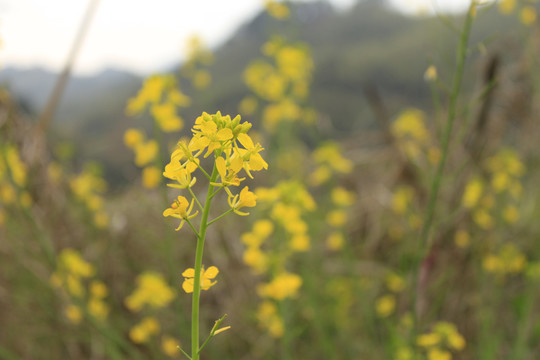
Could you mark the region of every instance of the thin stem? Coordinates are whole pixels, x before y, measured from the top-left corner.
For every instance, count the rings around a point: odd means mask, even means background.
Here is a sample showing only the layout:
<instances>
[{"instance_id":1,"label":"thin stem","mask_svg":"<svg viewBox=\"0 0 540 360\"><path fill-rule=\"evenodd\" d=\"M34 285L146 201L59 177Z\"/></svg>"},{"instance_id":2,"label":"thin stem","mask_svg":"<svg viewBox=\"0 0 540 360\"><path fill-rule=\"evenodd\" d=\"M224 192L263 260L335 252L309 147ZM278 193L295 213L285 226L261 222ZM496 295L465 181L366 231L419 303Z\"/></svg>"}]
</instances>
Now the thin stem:
<instances>
[{"instance_id":1,"label":"thin stem","mask_svg":"<svg viewBox=\"0 0 540 360\"><path fill-rule=\"evenodd\" d=\"M219 187L216 191L212 193L211 198L215 197L223 188L224 187Z\"/></svg>"},{"instance_id":2,"label":"thin stem","mask_svg":"<svg viewBox=\"0 0 540 360\"><path fill-rule=\"evenodd\" d=\"M212 198L211 196L214 190L214 185L211 184L216 180L218 173L216 166L214 164L206 199L202 214L202 217L198 234L195 261L195 267L194 286L192 300L192 360L199 360L199 310L200 292L201 290L200 283L205 236L208 225L207 222Z\"/></svg>"},{"instance_id":3,"label":"thin stem","mask_svg":"<svg viewBox=\"0 0 540 360\"><path fill-rule=\"evenodd\" d=\"M209 335L202 345L201 345L199 349L199 354L213 336L214 336L218 326L223 322L227 315L224 315L223 317L216 321Z\"/></svg>"},{"instance_id":4,"label":"thin stem","mask_svg":"<svg viewBox=\"0 0 540 360\"><path fill-rule=\"evenodd\" d=\"M209 226L211 225L225 216L231 213L232 211L233 213L233 209L231 209L227 211L214 219L208 223L208 227Z\"/></svg>"},{"instance_id":5,"label":"thin stem","mask_svg":"<svg viewBox=\"0 0 540 360\"><path fill-rule=\"evenodd\" d=\"M201 167L199 163L195 162L195 163L197 166L210 181L211 177L204 169L204 168ZM215 182L215 177L214 180Z\"/></svg>"},{"instance_id":6,"label":"thin stem","mask_svg":"<svg viewBox=\"0 0 540 360\"><path fill-rule=\"evenodd\" d=\"M189 219L184 220L186 221L193 231L199 240L200 236L199 233L193 225Z\"/></svg>"},{"instance_id":7,"label":"thin stem","mask_svg":"<svg viewBox=\"0 0 540 360\"><path fill-rule=\"evenodd\" d=\"M189 187L187 188L190 193L198 206L201 211L203 211L203 207L198 199L194 193L191 188L191 186L187 186Z\"/></svg>"},{"instance_id":8,"label":"thin stem","mask_svg":"<svg viewBox=\"0 0 540 360\"><path fill-rule=\"evenodd\" d=\"M413 301L412 303L414 316L415 334L417 333L418 327L418 310L416 304L417 300L418 284L422 261L429 250L431 246L428 240L433 221L444 169L448 157L449 147L453 126L457 111L457 101L460 90L464 72L464 68L467 52L467 48L473 20L473 9L477 4L473 1L468 10L463 31L462 30L458 51L456 68L452 84L452 91L450 95L449 110L446 126L442 135L442 155L434 176L431 186L427 208L420 236L415 267L416 271L412 290L413 296Z\"/></svg>"}]
</instances>

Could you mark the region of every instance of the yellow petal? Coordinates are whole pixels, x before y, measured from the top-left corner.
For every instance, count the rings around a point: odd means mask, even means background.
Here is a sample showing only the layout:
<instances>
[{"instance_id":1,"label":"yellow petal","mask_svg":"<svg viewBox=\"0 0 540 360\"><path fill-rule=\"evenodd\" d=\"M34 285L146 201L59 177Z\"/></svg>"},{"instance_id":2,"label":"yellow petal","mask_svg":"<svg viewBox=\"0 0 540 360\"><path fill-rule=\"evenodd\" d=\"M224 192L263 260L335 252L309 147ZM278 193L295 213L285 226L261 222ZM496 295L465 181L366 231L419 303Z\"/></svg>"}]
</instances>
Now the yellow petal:
<instances>
[{"instance_id":1,"label":"yellow petal","mask_svg":"<svg viewBox=\"0 0 540 360\"><path fill-rule=\"evenodd\" d=\"M192 293L194 288L194 279L190 278L192 279L185 279L182 285L183 290L187 293Z\"/></svg>"},{"instance_id":2,"label":"yellow petal","mask_svg":"<svg viewBox=\"0 0 540 360\"><path fill-rule=\"evenodd\" d=\"M194 278L195 274L195 270L192 268L187 268L182 274L183 277L190 278Z\"/></svg>"},{"instance_id":3,"label":"yellow petal","mask_svg":"<svg viewBox=\"0 0 540 360\"><path fill-rule=\"evenodd\" d=\"M217 132L217 136L218 140L223 141L231 139L233 136L232 130L228 128L224 128L226 129L222 129Z\"/></svg>"},{"instance_id":4,"label":"yellow petal","mask_svg":"<svg viewBox=\"0 0 540 360\"><path fill-rule=\"evenodd\" d=\"M238 135L237 138L242 145L248 150L254 148L254 144L252 140L247 134L242 133Z\"/></svg>"},{"instance_id":5,"label":"yellow petal","mask_svg":"<svg viewBox=\"0 0 540 360\"><path fill-rule=\"evenodd\" d=\"M213 266L211 266L205 271L204 276L205 278L209 279L213 279L218 275L219 271L217 267Z\"/></svg>"}]
</instances>

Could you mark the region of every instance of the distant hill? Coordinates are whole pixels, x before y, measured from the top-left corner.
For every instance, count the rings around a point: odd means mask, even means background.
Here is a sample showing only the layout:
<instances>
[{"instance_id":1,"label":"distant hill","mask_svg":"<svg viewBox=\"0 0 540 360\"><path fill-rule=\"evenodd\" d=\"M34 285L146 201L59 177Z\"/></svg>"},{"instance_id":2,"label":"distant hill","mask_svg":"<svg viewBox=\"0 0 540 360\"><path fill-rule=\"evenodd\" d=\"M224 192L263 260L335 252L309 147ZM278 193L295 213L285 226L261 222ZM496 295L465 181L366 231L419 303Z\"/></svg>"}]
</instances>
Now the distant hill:
<instances>
[{"instance_id":1,"label":"distant hill","mask_svg":"<svg viewBox=\"0 0 540 360\"><path fill-rule=\"evenodd\" d=\"M242 73L248 63L260 56L260 48L272 33L285 33L289 39L307 42L311 46L315 64L311 101L318 110L330 118L338 134L376 126L371 112L364 98L364 89L368 86L376 86L392 115L406 106L419 106L429 109L431 103L428 88L423 79L423 73L431 62L436 64L443 79L449 83L455 56L455 47L458 36L455 31L435 17L407 17L389 8L380 0L366 0L343 12L338 12L325 1L293 4L293 16L285 22L279 22L262 13L244 25L223 45L215 51L215 61L211 69L213 80L212 87L196 98L192 106L182 112L187 120L204 110L210 112L220 110L226 113L236 113L238 103L249 92L242 80ZM115 181L123 181L124 173L128 172L132 155L121 143L122 132L135 121L124 117L125 101L137 91L143 79L124 71L110 69L91 77L73 77L54 121L56 135L78 142L82 157L103 160ZM475 22L471 44L473 60L479 56L480 40L486 52L495 51L500 53L503 61L509 61L517 52L492 47L489 40L518 38L521 26L517 26L514 18L500 16L494 8ZM0 70L0 84L9 84L11 91L27 101L36 111L41 108L53 85L55 75L40 69L8 69ZM478 66L470 66L465 87L471 89L481 77ZM447 20L460 24L460 17Z\"/></svg>"}]
</instances>

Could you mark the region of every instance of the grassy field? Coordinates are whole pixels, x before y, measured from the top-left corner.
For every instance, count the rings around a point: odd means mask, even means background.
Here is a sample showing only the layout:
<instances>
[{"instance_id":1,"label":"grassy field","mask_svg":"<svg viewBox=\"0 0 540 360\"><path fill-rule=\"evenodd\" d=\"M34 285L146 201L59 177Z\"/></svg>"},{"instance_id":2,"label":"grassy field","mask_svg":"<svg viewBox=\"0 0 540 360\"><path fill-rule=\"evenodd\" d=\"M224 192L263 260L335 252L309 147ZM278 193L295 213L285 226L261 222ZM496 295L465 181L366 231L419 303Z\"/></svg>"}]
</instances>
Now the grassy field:
<instances>
[{"instance_id":1,"label":"grassy field","mask_svg":"<svg viewBox=\"0 0 540 360\"><path fill-rule=\"evenodd\" d=\"M333 138L333 122L318 111L309 91L316 66L309 46L291 36L270 34L258 57L251 60L241 76L250 94L238 103L238 114L204 113L194 119L183 118L182 113L212 85L213 54L195 37L190 44L187 62L179 73L148 76L135 96L126 100L126 113L138 121L147 117L152 126L125 129L124 144L133 154L134 170L130 185L110 190L102 166L89 160L83 166L72 159L78 144L51 142L37 120L25 118L6 89L0 95L0 359L389 359L399 360L500 359L538 359L540 355L540 260L539 155L537 137L539 28L533 1L506 1L480 6L475 0L461 17L440 16L441 27L451 28L455 36L451 72L436 62L425 69L424 82L434 101L428 110L411 106L392 113L374 86L365 91L366 103L377 122L377 128ZM510 63L502 63L484 44L497 44L498 38L470 39L476 22L495 6L501 18L516 16L523 31L523 51ZM286 3L268 2L266 11L279 22L290 15ZM474 91L463 91L463 83L475 81Z\"/></svg>"}]
</instances>

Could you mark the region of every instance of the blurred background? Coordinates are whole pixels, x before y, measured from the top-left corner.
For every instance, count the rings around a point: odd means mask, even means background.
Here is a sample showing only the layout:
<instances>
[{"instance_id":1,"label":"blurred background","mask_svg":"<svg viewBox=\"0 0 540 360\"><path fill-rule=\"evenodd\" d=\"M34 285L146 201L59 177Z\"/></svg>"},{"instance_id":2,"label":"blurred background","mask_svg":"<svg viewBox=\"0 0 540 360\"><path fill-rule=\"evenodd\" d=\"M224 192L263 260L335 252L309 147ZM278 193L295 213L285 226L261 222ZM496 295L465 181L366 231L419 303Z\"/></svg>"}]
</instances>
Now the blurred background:
<instances>
[{"instance_id":1,"label":"blurred background","mask_svg":"<svg viewBox=\"0 0 540 360\"><path fill-rule=\"evenodd\" d=\"M223 314L229 314L223 325L233 327L209 342L201 359L391 359L395 360L504 359L538 359L540 355L540 259L538 114L540 41L537 0L472 1L468 0L197 1L59 0L0 0L0 359L151 359L186 358L177 347L190 351L191 296L182 289L185 269L194 265L195 237L188 226L174 232L179 223L162 215L178 195L204 199L208 184L201 171L189 192L171 187L163 172L179 140L193 136L192 125L202 113L237 116L253 125L249 132L269 168L240 175L258 198L246 218L231 213L208 229L203 264L220 268L216 284L201 297L201 334L206 334ZM231 198L223 191L212 202L211 219L229 210ZM201 158L201 166L211 172L211 158Z\"/></svg>"}]
</instances>

